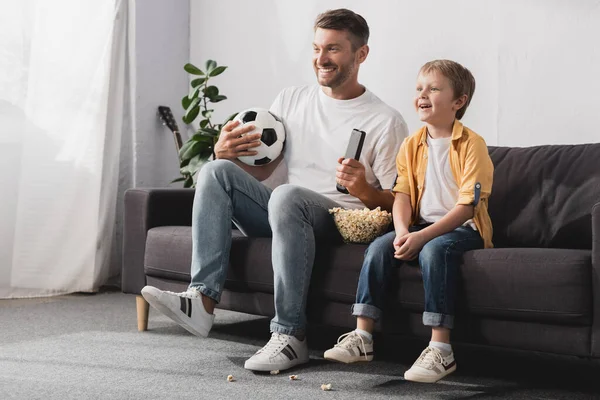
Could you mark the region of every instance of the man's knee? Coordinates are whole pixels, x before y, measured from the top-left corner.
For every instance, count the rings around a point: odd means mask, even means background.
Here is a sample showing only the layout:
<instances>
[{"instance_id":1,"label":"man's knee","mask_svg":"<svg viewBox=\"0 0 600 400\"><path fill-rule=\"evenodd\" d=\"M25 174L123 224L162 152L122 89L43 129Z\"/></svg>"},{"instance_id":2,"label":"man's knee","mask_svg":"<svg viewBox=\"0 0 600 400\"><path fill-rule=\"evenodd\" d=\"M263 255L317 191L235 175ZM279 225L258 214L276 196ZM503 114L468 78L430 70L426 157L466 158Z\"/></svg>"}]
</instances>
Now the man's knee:
<instances>
[{"instance_id":1,"label":"man's knee","mask_svg":"<svg viewBox=\"0 0 600 400\"><path fill-rule=\"evenodd\" d=\"M293 185L287 184L283 184L274 189L271 195L268 206L270 214L284 212L288 213L298 208L298 205L302 204L301 200L303 188Z\"/></svg>"},{"instance_id":2,"label":"man's knee","mask_svg":"<svg viewBox=\"0 0 600 400\"><path fill-rule=\"evenodd\" d=\"M198 187L205 183L210 182L216 181L223 184L224 180L223 178L239 171L240 169L236 164L229 160L218 159L206 163L201 169L198 173L197 184L196 186Z\"/></svg>"}]
</instances>

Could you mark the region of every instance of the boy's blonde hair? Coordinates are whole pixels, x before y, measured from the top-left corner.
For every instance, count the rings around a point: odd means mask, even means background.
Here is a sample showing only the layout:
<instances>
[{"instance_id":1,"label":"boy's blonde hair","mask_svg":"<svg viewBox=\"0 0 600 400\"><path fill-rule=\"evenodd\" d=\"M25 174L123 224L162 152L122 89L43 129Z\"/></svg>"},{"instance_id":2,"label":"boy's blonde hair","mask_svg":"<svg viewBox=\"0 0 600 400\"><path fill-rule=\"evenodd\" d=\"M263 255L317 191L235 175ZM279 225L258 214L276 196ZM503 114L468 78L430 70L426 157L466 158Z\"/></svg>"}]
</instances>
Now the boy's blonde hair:
<instances>
[{"instance_id":1,"label":"boy's blonde hair","mask_svg":"<svg viewBox=\"0 0 600 400\"><path fill-rule=\"evenodd\" d=\"M467 95L467 99L465 105L458 110L455 117L459 120L463 117L469 105L475 90L475 79L469 70L458 63L450 60L433 60L423 65L420 70L420 73L429 73L433 71L439 72L449 80L453 90L455 99L463 95Z\"/></svg>"}]
</instances>

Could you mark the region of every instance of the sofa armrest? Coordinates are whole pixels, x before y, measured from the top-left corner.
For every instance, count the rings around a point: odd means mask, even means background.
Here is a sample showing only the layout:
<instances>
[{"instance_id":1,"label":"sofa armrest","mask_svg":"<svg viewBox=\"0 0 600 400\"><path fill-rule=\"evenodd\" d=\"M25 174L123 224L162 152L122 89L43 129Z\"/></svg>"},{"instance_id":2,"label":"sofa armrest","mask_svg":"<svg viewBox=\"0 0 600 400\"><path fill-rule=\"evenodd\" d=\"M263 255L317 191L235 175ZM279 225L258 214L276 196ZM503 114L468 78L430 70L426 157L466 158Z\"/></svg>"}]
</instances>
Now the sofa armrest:
<instances>
[{"instance_id":1,"label":"sofa armrest","mask_svg":"<svg viewBox=\"0 0 600 400\"><path fill-rule=\"evenodd\" d=\"M593 319L591 347L592 356L596 357L600 357L600 202L595 204L592 208L592 272L593 306Z\"/></svg>"},{"instance_id":2,"label":"sofa armrest","mask_svg":"<svg viewBox=\"0 0 600 400\"><path fill-rule=\"evenodd\" d=\"M141 290L146 284L146 279L144 271L144 262L147 231L158 226L191 226L194 189L145 188L147 189L130 189L125 192L123 253L121 290L126 293L139 294Z\"/></svg>"}]
</instances>

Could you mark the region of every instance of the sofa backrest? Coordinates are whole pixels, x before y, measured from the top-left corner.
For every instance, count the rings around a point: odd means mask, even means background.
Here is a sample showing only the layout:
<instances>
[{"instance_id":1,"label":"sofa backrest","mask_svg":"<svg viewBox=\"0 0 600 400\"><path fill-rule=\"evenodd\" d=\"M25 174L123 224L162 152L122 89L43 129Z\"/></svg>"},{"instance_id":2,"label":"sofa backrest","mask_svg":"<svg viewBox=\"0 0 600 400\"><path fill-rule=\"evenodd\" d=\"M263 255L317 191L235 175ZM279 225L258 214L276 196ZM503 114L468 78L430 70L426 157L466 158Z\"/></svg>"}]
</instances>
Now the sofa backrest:
<instances>
[{"instance_id":1,"label":"sofa backrest","mask_svg":"<svg viewBox=\"0 0 600 400\"><path fill-rule=\"evenodd\" d=\"M592 238L591 225L591 210L594 204L600 202L600 143L580 145L552 145L521 148L499 147L489 146L489 153L495 167L492 194L489 201L489 209L494 231L493 242L496 247L525 247L591 249Z\"/></svg>"}]
</instances>

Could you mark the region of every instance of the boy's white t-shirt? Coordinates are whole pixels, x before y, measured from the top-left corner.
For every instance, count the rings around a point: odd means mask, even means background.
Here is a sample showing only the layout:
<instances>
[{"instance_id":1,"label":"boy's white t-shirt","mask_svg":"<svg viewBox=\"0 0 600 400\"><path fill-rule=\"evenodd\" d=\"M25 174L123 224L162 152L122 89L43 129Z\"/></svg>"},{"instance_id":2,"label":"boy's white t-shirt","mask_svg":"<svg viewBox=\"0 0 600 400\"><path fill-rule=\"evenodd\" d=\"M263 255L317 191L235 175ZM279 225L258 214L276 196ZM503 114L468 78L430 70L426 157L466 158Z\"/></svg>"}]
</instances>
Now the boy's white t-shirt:
<instances>
[{"instance_id":1,"label":"boy's white t-shirt","mask_svg":"<svg viewBox=\"0 0 600 400\"><path fill-rule=\"evenodd\" d=\"M365 205L356 197L336 191L336 177L337 159L344 156L352 130L357 129L364 131L366 135L359 161L364 165L367 182L378 189L388 189L393 186L396 176L395 158L402 142L408 134L407 126L400 113L389 106L367 89L361 96L348 100L336 100L326 95L319 85L285 88L275 100L270 111L282 119L286 130L286 141L283 160L267 182L263 182L272 187L287 174L287 183L305 187L330 198L346 208L361 208Z\"/></svg>"},{"instance_id":2,"label":"boy's white t-shirt","mask_svg":"<svg viewBox=\"0 0 600 400\"><path fill-rule=\"evenodd\" d=\"M452 139L451 137L434 139L428 135L427 139L428 149L428 158L423 192L420 205L420 223L433 223L438 221L448 213L455 207L458 200L459 188L450 166L449 159L449 151ZM474 229L476 229L472 219L465 222Z\"/></svg>"}]
</instances>

